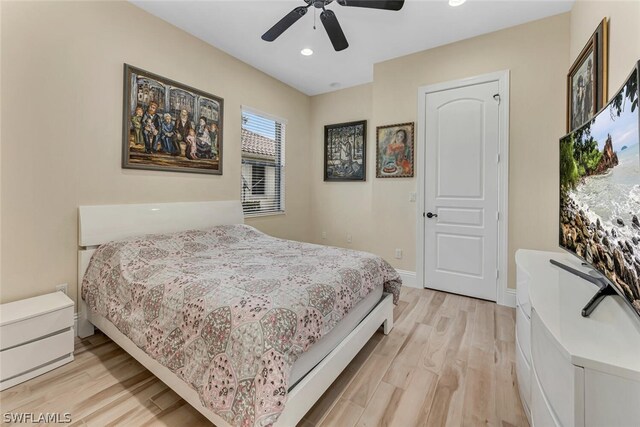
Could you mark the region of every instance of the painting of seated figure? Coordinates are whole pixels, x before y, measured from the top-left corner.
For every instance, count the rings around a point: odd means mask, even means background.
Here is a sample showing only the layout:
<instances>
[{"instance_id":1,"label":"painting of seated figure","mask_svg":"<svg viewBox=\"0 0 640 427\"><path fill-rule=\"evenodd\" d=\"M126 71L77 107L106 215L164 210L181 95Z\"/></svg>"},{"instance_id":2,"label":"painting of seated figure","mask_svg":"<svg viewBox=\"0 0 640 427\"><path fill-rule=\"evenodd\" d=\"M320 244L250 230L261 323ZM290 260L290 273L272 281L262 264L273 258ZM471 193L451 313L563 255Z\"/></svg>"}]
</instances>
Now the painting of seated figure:
<instances>
[{"instance_id":1,"label":"painting of seated figure","mask_svg":"<svg viewBox=\"0 0 640 427\"><path fill-rule=\"evenodd\" d=\"M223 99L129 65L125 63L124 80L123 147L122 168L214 174L222 175L222 143Z\"/></svg>"}]
</instances>

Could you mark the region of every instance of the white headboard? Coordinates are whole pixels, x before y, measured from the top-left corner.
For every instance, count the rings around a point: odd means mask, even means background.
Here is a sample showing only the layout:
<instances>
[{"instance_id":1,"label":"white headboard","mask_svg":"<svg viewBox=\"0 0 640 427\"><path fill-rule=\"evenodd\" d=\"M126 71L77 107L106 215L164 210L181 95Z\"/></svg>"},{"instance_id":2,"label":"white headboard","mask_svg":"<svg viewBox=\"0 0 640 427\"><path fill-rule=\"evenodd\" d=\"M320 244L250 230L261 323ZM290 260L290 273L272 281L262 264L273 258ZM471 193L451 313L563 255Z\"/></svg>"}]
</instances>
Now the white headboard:
<instances>
[{"instance_id":1,"label":"white headboard","mask_svg":"<svg viewBox=\"0 0 640 427\"><path fill-rule=\"evenodd\" d=\"M232 201L189 202L171 203L110 205L79 206L79 246L84 247L97 246L111 241L139 235L173 232L212 227L218 225L236 224L245 222L242 207L239 200Z\"/></svg>"}]
</instances>

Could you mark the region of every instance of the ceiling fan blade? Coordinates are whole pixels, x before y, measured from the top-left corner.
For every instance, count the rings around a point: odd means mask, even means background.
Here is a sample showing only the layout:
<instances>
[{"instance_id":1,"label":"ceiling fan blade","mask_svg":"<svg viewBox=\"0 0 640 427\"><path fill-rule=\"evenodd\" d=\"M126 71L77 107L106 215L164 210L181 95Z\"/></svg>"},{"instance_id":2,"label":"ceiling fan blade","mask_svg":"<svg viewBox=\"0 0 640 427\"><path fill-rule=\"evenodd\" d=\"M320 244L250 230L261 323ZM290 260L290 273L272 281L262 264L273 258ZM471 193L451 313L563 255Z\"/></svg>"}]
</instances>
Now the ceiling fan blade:
<instances>
[{"instance_id":1,"label":"ceiling fan blade","mask_svg":"<svg viewBox=\"0 0 640 427\"><path fill-rule=\"evenodd\" d=\"M398 11L402 8L404 4L404 0L342 0L337 0L340 5L345 6L358 7L380 9Z\"/></svg>"},{"instance_id":2,"label":"ceiling fan blade","mask_svg":"<svg viewBox=\"0 0 640 427\"><path fill-rule=\"evenodd\" d=\"M269 42L273 41L278 37L298 20L307 13L307 7L301 6L297 7L284 17L271 28L266 32L262 35L262 39Z\"/></svg>"},{"instance_id":3,"label":"ceiling fan blade","mask_svg":"<svg viewBox=\"0 0 640 427\"><path fill-rule=\"evenodd\" d=\"M332 43L335 50L340 51L346 49L349 45L338 21L334 12L330 10L325 10L320 14L320 18L323 25Z\"/></svg>"}]
</instances>

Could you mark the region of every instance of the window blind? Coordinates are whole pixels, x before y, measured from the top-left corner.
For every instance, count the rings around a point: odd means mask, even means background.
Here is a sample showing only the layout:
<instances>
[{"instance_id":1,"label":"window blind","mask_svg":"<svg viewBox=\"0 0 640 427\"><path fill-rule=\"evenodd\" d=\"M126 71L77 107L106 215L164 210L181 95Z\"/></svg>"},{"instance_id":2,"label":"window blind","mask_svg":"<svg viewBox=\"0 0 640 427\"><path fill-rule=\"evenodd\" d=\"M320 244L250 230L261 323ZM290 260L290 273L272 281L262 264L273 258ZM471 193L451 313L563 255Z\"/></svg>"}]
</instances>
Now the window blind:
<instances>
[{"instance_id":1,"label":"window blind","mask_svg":"<svg viewBox=\"0 0 640 427\"><path fill-rule=\"evenodd\" d=\"M284 212L284 193L285 172L284 157L285 125L284 121L265 114L259 113L243 106L242 111L242 123L241 138L242 154L241 158L242 168L241 176L242 180L241 199L245 216L254 216L275 213Z\"/></svg>"}]
</instances>

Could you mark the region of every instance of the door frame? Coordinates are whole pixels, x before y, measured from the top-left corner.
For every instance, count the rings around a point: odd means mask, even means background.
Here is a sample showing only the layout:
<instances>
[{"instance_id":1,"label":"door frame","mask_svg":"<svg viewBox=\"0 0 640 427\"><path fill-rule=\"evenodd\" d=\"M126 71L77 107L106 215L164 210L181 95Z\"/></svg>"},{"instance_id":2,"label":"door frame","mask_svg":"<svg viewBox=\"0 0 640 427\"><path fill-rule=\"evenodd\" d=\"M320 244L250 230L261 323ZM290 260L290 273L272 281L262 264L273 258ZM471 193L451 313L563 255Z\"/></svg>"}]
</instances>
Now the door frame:
<instances>
[{"instance_id":1,"label":"door frame","mask_svg":"<svg viewBox=\"0 0 640 427\"><path fill-rule=\"evenodd\" d=\"M416 150L417 168L417 194L416 229L418 234L416 240L416 275L418 287L425 287L426 279L424 258L425 254L425 195L426 133L425 125L426 103L426 96L432 93L496 81L499 85L500 102L499 107L499 136L498 153L499 157L498 174L498 208L497 265L498 272L496 280L496 288L497 304L515 307L515 290L508 288L508 191L509 157L509 87L510 71L509 69L447 82L418 87L418 112Z\"/></svg>"}]
</instances>

